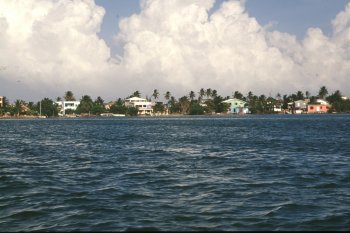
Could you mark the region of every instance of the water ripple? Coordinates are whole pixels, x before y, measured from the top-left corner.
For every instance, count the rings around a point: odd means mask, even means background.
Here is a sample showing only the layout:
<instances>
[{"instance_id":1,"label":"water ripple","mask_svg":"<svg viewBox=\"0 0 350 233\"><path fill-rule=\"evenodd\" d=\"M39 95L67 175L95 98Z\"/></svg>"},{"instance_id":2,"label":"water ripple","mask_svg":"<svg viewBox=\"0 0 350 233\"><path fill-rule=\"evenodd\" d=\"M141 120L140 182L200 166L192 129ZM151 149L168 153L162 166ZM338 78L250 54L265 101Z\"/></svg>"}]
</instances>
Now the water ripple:
<instances>
[{"instance_id":1,"label":"water ripple","mask_svg":"<svg viewBox=\"0 0 350 233\"><path fill-rule=\"evenodd\" d=\"M189 117L153 118L38 120L14 120L0 121L0 138L0 228L6 231L166 231L251 230L350 230L350 166L350 130L346 126L350 125L350 115L310 116Z\"/></svg>"}]
</instances>

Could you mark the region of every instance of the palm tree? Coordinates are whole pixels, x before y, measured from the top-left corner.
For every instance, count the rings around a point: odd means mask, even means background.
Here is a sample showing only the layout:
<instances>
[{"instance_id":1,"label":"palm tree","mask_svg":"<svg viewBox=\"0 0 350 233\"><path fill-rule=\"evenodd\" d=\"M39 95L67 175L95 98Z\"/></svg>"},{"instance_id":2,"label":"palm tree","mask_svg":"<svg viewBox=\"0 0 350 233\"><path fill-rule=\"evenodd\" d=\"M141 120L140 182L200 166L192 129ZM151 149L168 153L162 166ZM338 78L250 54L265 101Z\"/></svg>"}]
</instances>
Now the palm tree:
<instances>
[{"instance_id":1,"label":"palm tree","mask_svg":"<svg viewBox=\"0 0 350 233\"><path fill-rule=\"evenodd\" d=\"M139 97L140 99L141 95L141 94L138 90L134 92L130 97Z\"/></svg>"},{"instance_id":2,"label":"palm tree","mask_svg":"<svg viewBox=\"0 0 350 233\"><path fill-rule=\"evenodd\" d=\"M217 97L217 95L218 95L216 90L214 89L213 91L212 89L211 96L212 97L214 98Z\"/></svg>"},{"instance_id":3,"label":"palm tree","mask_svg":"<svg viewBox=\"0 0 350 233\"><path fill-rule=\"evenodd\" d=\"M103 106L104 104L104 100L99 96L98 96L95 101L96 104Z\"/></svg>"},{"instance_id":4,"label":"palm tree","mask_svg":"<svg viewBox=\"0 0 350 233\"><path fill-rule=\"evenodd\" d=\"M319 96L322 100L323 99L327 96L328 92L327 88L324 86L322 86L319 91Z\"/></svg>"},{"instance_id":5,"label":"palm tree","mask_svg":"<svg viewBox=\"0 0 350 233\"><path fill-rule=\"evenodd\" d=\"M176 100L174 96L171 96L170 101L169 100L170 105L169 109L171 113L175 113L179 112L179 105Z\"/></svg>"},{"instance_id":6,"label":"palm tree","mask_svg":"<svg viewBox=\"0 0 350 233\"><path fill-rule=\"evenodd\" d=\"M200 102L203 98L203 97L206 93L207 92L203 89L205 88L201 88L199 92L199 95L198 99Z\"/></svg>"},{"instance_id":7,"label":"palm tree","mask_svg":"<svg viewBox=\"0 0 350 233\"><path fill-rule=\"evenodd\" d=\"M195 96L195 92L194 91L190 91L189 96L189 97L191 100L192 102L194 100Z\"/></svg>"},{"instance_id":8,"label":"palm tree","mask_svg":"<svg viewBox=\"0 0 350 233\"><path fill-rule=\"evenodd\" d=\"M243 94L238 91L235 91L233 95L234 98L239 99L243 99Z\"/></svg>"},{"instance_id":9,"label":"palm tree","mask_svg":"<svg viewBox=\"0 0 350 233\"><path fill-rule=\"evenodd\" d=\"M212 94L212 92L211 88L209 88L206 90L206 95L208 99Z\"/></svg>"},{"instance_id":10,"label":"palm tree","mask_svg":"<svg viewBox=\"0 0 350 233\"><path fill-rule=\"evenodd\" d=\"M75 101L76 100L72 91L67 91L65 94L64 99L67 101Z\"/></svg>"},{"instance_id":11,"label":"palm tree","mask_svg":"<svg viewBox=\"0 0 350 233\"><path fill-rule=\"evenodd\" d=\"M276 96L276 99L279 101L281 101L281 94L278 92Z\"/></svg>"},{"instance_id":12,"label":"palm tree","mask_svg":"<svg viewBox=\"0 0 350 233\"><path fill-rule=\"evenodd\" d=\"M17 116L21 115L19 114L22 113L22 106L23 106L25 102L22 100L16 100L15 104L15 108L13 109L17 112Z\"/></svg>"},{"instance_id":13,"label":"palm tree","mask_svg":"<svg viewBox=\"0 0 350 233\"><path fill-rule=\"evenodd\" d=\"M41 114L48 117L55 116L57 116L58 113L57 104L54 103L54 101L48 98L45 98L41 100L37 103L37 106L39 106L41 102Z\"/></svg>"},{"instance_id":14,"label":"palm tree","mask_svg":"<svg viewBox=\"0 0 350 233\"><path fill-rule=\"evenodd\" d=\"M189 100L187 96L184 96L180 98L179 101L180 107L182 114L184 114L188 113L189 107L190 109L190 104Z\"/></svg>"},{"instance_id":15,"label":"palm tree","mask_svg":"<svg viewBox=\"0 0 350 233\"><path fill-rule=\"evenodd\" d=\"M298 100L303 100L304 99L304 95L302 91L297 91L296 95Z\"/></svg>"},{"instance_id":16,"label":"palm tree","mask_svg":"<svg viewBox=\"0 0 350 233\"><path fill-rule=\"evenodd\" d=\"M254 95L253 95L252 91L249 91L247 96L248 100L251 100L252 99Z\"/></svg>"},{"instance_id":17,"label":"palm tree","mask_svg":"<svg viewBox=\"0 0 350 233\"><path fill-rule=\"evenodd\" d=\"M307 91L305 93L306 98L309 99L310 95L310 93L311 92Z\"/></svg>"},{"instance_id":18,"label":"palm tree","mask_svg":"<svg viewBox=\"0 0 350 233\"><path fill-rule=\"evenodd\" d=\"M92 111L93 106L93 102L90 96L88 95L83 95L81 99L76 111L79 113L90 113L91 109Z\"/></svg>"},{"instance_id":19,"label":"palm tree","mask_svg":"<svg viewBox=\"0 0 350 233\"><path fill-rule=\"evenodd\" d=\"M174 106L176 104L176 100L174 96L171 96L170 100L171 106Z\"/></svg>"},{"instance_id":20,"label":"palm tree","mask_svg":"<svg viewBox=\"0 0 350 233\"><path fill-rule=\"evenodd\" d=\"M164 96L167 101L170 99L171 95L170 91L167 91Z\"/></svg>"},{"instance_id":21,"label":"palm tree","mask_svg":"<svg viewBox=\"0 0 350 233\"><path fill-rule=\"evenodd\" d=\"M152 96L152 98L153 96L155 100L159 97L159 93L157 89L154 89Z\"/></svg>"}]
</instances>

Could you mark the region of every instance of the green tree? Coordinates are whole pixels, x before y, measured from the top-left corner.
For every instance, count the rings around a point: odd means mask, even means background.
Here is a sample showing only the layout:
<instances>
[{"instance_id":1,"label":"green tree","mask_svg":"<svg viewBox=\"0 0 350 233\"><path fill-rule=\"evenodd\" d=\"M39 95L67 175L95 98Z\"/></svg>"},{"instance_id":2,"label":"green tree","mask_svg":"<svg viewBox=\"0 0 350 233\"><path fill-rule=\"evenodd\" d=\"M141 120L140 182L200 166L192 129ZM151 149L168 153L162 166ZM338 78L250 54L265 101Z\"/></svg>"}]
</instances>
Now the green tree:
<instances>
[{"instance_id":1,"label":"green tree","mask_svg":"<svg viewBox=\"0 0 350 233\"><path fill-rule=\"evenodd\" d=\"M124 103L120 97L115 103L111 106L110 111L115 114L126 114L126 112L127 108L125 107Z\"/></svg>"},{"instance_id":2,"label":"green tree","mask_svg":"<svg viewBox=\"0 0 350 233\"><path fill-rule=\"evenodd\" d=\"M304 95L302 91L297 91L296 96L297 100L304 100L305 99Z\"/></svg>"},{"instance_id":3,"label":"green tree","mask_svg":"<svg viewBox=\"0 0 350 233\"><path fill-rule=\"evenodd\" d=\"M171 93L168 91L167 91L164 96L167 101L169 101L171 97Z\"/></svg>"},{"instance_id":4,"label":"green tree","mask_svg":"<svg viewBox=\"0 0 350 233\"><path fill-rule=\"evenodd\" d=\"M317 97L315 96L311 96L310 99L310 104L316 104L317 102Z\"/></svg>"},{"instance_id":5,"label":"green tree","mask_svg":"<svg viewBox=\"0 0 350 233\"><path fill-rule=\"evenodd\" d=\"M159 91L156 89L154 89L152 96L154 99L154 100L158 99L159 95Z\"/></svg>"},{"instance_id":6,"label":"green tree","mask_svg":"<svg viewBox=\"0 0 350 233\"><path fill-rule=\"evenodd\" d=\"M191 104L189 112L190 115L203 115L204 113L204 109L199 103L195 102Z\"/></svg>"},{"instance_id":7,"label":"green tree","mask_svg":"<svg viewBox=\"0 0 350 233\"><path fill-rule=\"evenodd\" d=\"M52 100L48 98L44 98L39 102L35 105L37 105L37 110L38 108L40 112L40 103L41 101L41 115L49 117L54 117L58 115L58 105Z\"/></svg>"},{"instance_id":8,"label":"green tree","mask_svg":"<svg viewBox=\"0 0 350 233\"><path fill-rule=\"evenodd\" d=\"M281 94L278 92L276 96L276 99L280 101L281 101Z\"/></svg>"},{"instance_id":9,"label":"green tree","mask_svg":"<svg viewBox=\"0 0 350 233\"><path fill-rule=\"evenodd\" d=\"M189 97L191 100L192 102L194 100L195 96L195 92L194 91L190 91L189 96Z\"/></svg>"},{"instance_id":10,"label":"green tree","mask_svg":"<svg viewBox=\"0 0 350 233\"><path fill-rule=\"evenodd\" d=\"M0 106L0 115L3 115L9 111L9 102L8 100L4 95L3 100L3 104L4 105Z\"/></svg>"},{"instance_id":11,"label":"green tree","mask_svg":"<svg viewBox=\"0 0 350 233\"><path fill-rule=\"evenodd\" d=\"M104 101L99 95L94 102L96 104L103 106L104 105Z\"/></svg>"},{"instance_id":12,"label":"green tree","mask_svg":"<svg viewBox=\"0 0 350 233\"><path fill-rule=\"evenodd\" d=\"M342 95L340 91L338 90L336 90L333 94L327 97L326 100L330 102L331 104L335 102L341 102L342 100Z\"/></svg>"},{"instance_id":13,"label":"green tree","mask_svg":"<svg viewBox=\"0 0 350 233\"><path fill-rule=\"evenodd\" d=\"M258 96L257 96L250 91L247 96L248 108L249 108L251 113L253 114L258 113L258 102L259 104Z\"/></svg>"},{"instance_id":14,"label":"green tree","mask_svg":"<svg viewBox=\"0 0 350 233\"><path fill-rule=\"evenodd\" d=\"M326 87L324 86L322 86L319 91L319 93L318 93L320 98L322 99L326 99L324 98L328 95L328 91Z\"/></svg>"},{"instance_id":15,"label":"green tree","mask_svg":"<svg viewBox=\"0 0 350 233\"><path fill-rule=\"evenodd\" d=\"M130 106L126 108L126 115L131 116L137 116L138 114L138 108L131 106Z\"/></svg>"},{"instance_id":16,"label":"green tree","mask_svg":"<svg viewBox=\"0 0 350 233\"><path fill-rule=\"evenodd\" d=\"M307 91L305 93L306 98L309 99L310 97L310 93L311 92Z\"/></svg>"},{"instance_id":17,"label":"green tree","mask_svg":"<svg viewBox=\"0 0 350 233\"><path fill-rule=\"evenodd\" d=\"M18 100L18 98L15 102L14 109L13 107L14 114L18 116L24 113L23 108L24 103L25 105L25 101L23 100Z\"/></svg>"},{"instance_id":18,"label":"green tree","mask_svg":"<svg viewBox=\"0 0 350 233\"><path fill-rule=\"evenodd\" d=\"M218 96L217 90L213 89L215 90L212 90L211 95L212 98L214 98Z\"/></svg>"},{"instance_id":19,"label":"green tree","mask_svg":"<svg viewBox=\"0 0 350 233\"><path fill-rule=\"evenodd\" d=\"M210 98L212 95L212 90L213 89L209 88L206 90L206 94L207 98Z\"/></svg>"},{"instance_id":20,"label":"green tree","mask_svg":"<svg viewBox=\"0 0 350 233\"><path fill-rule=\"evenodd\" d=\"M72 91L67 91L64 96L65 101L75 101L76 100Z\"/></svg>"},{"instance_id":21,"label":"green tree","mask_svg":"<svg viewBox=\"0 0 350 233\"><path fill-rule=\"evenodd\" d=\"M233 95L234 98L238 99L243 100L244 97L243 94L238 91L235 91Z\"/></svg>"},{"instance_id":22,"label":"green tree","mask_svg":"<svg viewBox=\"0 0 350 233\"><path fill-rule=\"evenodd\" d=\"M217 113L220 113L227 112L227 110L229 106L229 104L225 103L223 103L224 100L225 99L220 96L215 96L213 100L214 107L214 111Z\"/></svg>"},{"instance_id":23,"label":"green tree","mask_svg":"<svg viewBox=\"0 0 350 233\"><path fill-rule=\"evenodd\" d=\"M78 114L87 113L91 113L93 108L94 104L90 96L89 95L85 95L81 97L80 103L77 108L76 111Z\"/></svg>"},{"instance_id":24,"label":"green tree","mask_svg":"<svg viewBox=\"0 0 350 233\"><path fill-rule=\"evenodd\" d=\"M153 107L153 112L158 113L163 113L165 111L164 104L161 102L157 102Z\"/></svg>"},{"instance_id":25,"label":"green tree","mask_svg":"<svg viewBox=\"0 0 350 233\"><path fill-rule=\"evenodd\" d=\"M331 105L330 113L331 112L349 112L350 110L350 100L346 99L343 99L342 96L341 92L338 90L336 90L336 91L327 97L326 99Z\"/></svg>"},{"instance_id":26,"label":"green tree","mask_svg":"<svg viewBox=\"0 0 350 233\"><path fill-rule=\"evenodd\" d=\"M203 98L204 95L205 97L206 91L203 89L205 88L201 88L198 94L199 94L198 99L198 100L200 103Z\"/></svg>"},{"instance_id":27,"label":"green tree","mask_svg":"<svg viewBox=\"0 0 350 233\"><path fill-rule=\"evenodd\" d=\"M247 96L247 100L250 101L253 97L254 95L252 91L249 91Z\"/></svg>"},{"instance_id":28,"label":"green tree","mask_svg":"<svg viewBox=\"0 0 350 233\"><path fill-rule=\"evenodd\" d=\"M136 97L141 98L141 95L140 91L136 90L138 91L136 91L129 97Z\"/></svg>"},{"instance_id":29,"label":"green tree","mask_svg":"<svg viewBox=\"0 0 350 233\"><path fill-rule=\"evenodd\" d=\"M170 99L169 104L170 102L170 107L169 109L171 113L179 113L180 111L180 107L179 103L175 98L173 95Z\"/></svg>"},{"instance_id":30,"label":"green tree","mask_svg":"<svg viewBox=\"0 0 350 233\"><path fill-rule=\"evenodd\" d=\"M94 102L93 105L93 106L91 110L92 114L96 115L100 115L100 114L105 112L104 103L104 101L99 95Z\"/></svg>"},{"instance_id":31,"label":"green tree","mask_svg":"<svg viewBox=\"0 0 350 233\"><path fill-rule=\"evenodd\" d=\"M188 114L188 113L190 106L190 102L187 96L184 96L179 99L179 104L180 110L182 114Z\"/></svg>"},{"instance_id":32,"label":"green tree","mask_svg":"<svg viewBox=\"0 0 350 233\"><path fill-rule=\"evenodd\" d=\"M215 105L213 99L209 99L205 100L204 104L204 108L203 106L205 112L209 114L212 114L210 113L215 112Z\"/></svg>"}]
</instances>

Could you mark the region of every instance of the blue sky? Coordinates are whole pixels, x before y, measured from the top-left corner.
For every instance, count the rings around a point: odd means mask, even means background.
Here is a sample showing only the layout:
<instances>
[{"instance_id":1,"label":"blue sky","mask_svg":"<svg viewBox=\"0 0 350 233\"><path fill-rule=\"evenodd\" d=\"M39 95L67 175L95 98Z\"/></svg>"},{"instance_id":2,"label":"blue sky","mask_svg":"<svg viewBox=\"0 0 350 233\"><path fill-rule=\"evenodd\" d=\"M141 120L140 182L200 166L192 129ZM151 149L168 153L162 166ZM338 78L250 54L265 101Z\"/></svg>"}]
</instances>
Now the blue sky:
<instances>
[{"instance_id":1,"label":"blue sky","mask_svg":"<svg viewBox=\"0 0 350 233\"><path fill-rule=\"evenodd\" d=\"M272 28L282 32L286 32L297 36L298 39L303 39L308 28L313 27L319 27L327 35L331 35L331 22L340 11L342 11L349 0L246 0L246 9L250 16L256 18L261 25L266 25L269 23L273 23L274 27ZM99 34L106 42L112 50L112 53L119 52L121 51L113 41L113 37L118 31L118 20L123 17L127 17L140 12L140 0L96 0L96 4L104 7L106 12L102 26ZM217 0L212 10L214 11L226 0Z\"/></svg>"}]
</instances>

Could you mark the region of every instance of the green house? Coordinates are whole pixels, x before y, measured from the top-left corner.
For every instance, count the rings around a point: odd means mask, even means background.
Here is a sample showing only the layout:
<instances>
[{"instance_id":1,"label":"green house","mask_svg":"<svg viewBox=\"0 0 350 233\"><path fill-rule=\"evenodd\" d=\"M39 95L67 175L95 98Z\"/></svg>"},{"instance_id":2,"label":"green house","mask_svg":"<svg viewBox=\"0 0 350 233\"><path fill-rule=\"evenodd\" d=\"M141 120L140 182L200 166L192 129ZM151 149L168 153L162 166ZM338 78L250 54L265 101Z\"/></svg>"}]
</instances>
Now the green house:
<instances>
[{"instance_id":1,"label":"green house","mask_svg":"<svg viewBox=\"0 0 350 233\"><path fill-rule=\"evenodd\" d=\"M244 101L239 99L233 98L234 99L229 99L222 102L230 105L229 111L227 112L234 114L245 114L249 113L248 103Z\"/></svg>"}]
</instances>

